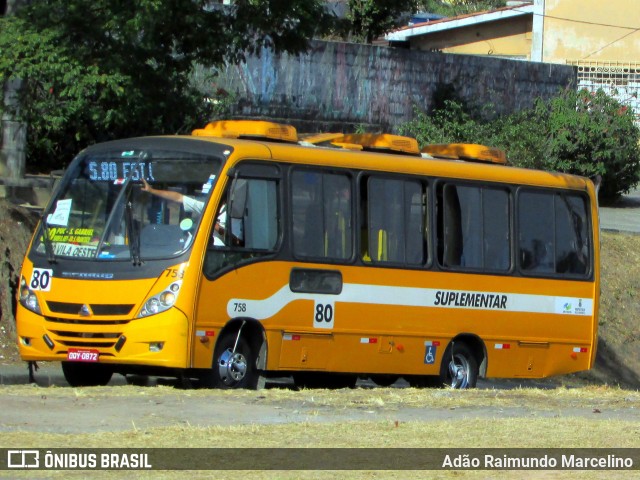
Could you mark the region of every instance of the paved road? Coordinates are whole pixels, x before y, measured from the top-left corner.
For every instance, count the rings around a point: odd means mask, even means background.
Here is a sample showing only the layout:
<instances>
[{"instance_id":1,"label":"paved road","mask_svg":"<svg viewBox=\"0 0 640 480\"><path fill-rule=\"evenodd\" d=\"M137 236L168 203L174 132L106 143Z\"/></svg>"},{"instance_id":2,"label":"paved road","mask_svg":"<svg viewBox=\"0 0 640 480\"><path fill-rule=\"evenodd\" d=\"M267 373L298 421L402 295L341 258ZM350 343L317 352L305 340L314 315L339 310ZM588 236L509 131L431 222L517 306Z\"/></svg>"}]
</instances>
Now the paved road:
<instances>
[{"instance_id":1,"label":"paved road","mask_svg":"<svg viewBox=\"0 0 640 480\"><path fill-rule=\"evenodd\" d=\"M640 234L640 188L638 188L622 198L613 205L600 208L600 221L601 229L605 231L627 232L629 233Z\"/></svg>"}]
</instances>

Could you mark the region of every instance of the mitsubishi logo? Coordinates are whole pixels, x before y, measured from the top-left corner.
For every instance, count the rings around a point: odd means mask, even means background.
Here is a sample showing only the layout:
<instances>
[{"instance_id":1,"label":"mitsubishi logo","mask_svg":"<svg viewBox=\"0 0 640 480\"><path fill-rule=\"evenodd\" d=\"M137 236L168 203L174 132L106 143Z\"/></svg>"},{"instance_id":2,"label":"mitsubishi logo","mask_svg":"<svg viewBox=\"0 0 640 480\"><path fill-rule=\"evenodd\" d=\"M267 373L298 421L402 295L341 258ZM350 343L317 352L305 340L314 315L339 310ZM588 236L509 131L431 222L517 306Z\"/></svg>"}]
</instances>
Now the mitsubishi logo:
<instances>
[{"instance_id":1,"label":"mitsubishi logo","mask_svg":"<svg viewBox=\"0 0 640 480\"><path fill-rule=\"evenodd\" d=\"M92 312L88 304L83 304L79 312L79 315L85 317L91 316L92 314Z\"/></svg>"}]
</instances>

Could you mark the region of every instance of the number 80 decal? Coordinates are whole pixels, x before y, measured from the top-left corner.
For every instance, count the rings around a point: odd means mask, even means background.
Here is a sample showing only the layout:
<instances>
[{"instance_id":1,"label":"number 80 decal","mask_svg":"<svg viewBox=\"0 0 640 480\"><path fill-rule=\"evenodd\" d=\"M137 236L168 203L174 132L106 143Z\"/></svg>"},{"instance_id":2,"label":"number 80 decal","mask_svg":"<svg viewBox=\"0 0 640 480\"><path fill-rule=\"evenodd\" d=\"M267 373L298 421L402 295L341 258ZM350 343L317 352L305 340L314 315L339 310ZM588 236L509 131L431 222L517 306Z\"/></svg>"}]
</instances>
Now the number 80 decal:
<instances>
[{"instance_id":1,"label":"number 80 decal","mask_svg":"<svg viewBox=\"0 0 640 480\"><path fill-rule=\"evenodd\" d=\"M53 277L53 269L44 269L34 268L29 283L29 288L32 290L46 291L50 291L52 281Z\"/></svg>"},{"instance_id":2,"label":"number 80 decal","mask_svg":"<svg viewBox=\"0 0 640 480\"><path fill-rule=\"evenodd\" d=\"M323 328L330 329L334 327L335 307L333 302L324 303L316 302L314 309L314 328Z\"/></svg>"}]
</instances>

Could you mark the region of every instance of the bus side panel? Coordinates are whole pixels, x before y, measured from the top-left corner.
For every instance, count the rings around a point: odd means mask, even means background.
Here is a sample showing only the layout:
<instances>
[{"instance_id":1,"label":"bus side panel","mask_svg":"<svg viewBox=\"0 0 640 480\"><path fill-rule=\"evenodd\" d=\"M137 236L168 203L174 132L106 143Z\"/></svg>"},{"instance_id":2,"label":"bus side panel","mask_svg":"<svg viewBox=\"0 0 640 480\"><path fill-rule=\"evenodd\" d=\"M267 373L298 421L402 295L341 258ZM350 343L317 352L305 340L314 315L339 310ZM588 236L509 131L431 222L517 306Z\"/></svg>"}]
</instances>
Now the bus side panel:
<instances>
[{"instance_id":1,"label":"bus side panel","mask_svg":"<svg viewBox=\"0 0 640 480\"><path fill-rule=\"evenodd\" d=\"M483 342L487 352L487 377L541 377L589 368L594 325L593 315L575 314L583 300L585 305L593 298L594 283L583 282L472 275L386 268L265 262L246 265L213 281L203 280L197 329L208 328L219 330L231 319L244 317L260 321L267 332L267 370L323 370L339 372L437 375L445 348L459 334L473 335ZM289 283L292 268L340 270L343 281L342 291L335 295L291 291ZM199 347L203 351L199 365L211 366L211 350ZM574 298L576 307L563 313L564 303L572 303ZM490 302L482 308L482 299Z\"/></svg>"}]
</instances>

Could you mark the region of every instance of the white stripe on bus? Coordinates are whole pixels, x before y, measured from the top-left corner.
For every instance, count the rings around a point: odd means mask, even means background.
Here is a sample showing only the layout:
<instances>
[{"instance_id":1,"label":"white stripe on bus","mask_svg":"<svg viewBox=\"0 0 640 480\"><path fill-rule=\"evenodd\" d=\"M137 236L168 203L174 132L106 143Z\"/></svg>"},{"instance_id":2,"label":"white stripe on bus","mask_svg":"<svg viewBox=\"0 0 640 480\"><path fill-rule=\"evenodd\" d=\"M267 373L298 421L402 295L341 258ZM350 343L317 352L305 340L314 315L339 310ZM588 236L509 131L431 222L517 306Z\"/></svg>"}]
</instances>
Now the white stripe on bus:
<instances>
[{"instance_id":1,"label":"white stripe on bus","mask_svg":"<svg viewBox=\"0 0 640 480\"><path fill-rule=\"evenodd\" d=\"M298 301L312 301L316 304L329 303L342 303L456 309L477 310L490 310L502 312L515 312L549 314L567 314L585 316L593 316L593 300L586 298L562 297L547 295L521 294L502 292L470 291L359 284L344 284L342 291L339 295L300 293L291 292L288 284L269 297L262 299L254 299L232 298L227 305L227 312L230 318L247 317L263 320L274 316L289 304Z\"/></svg>"}]
</instances>

